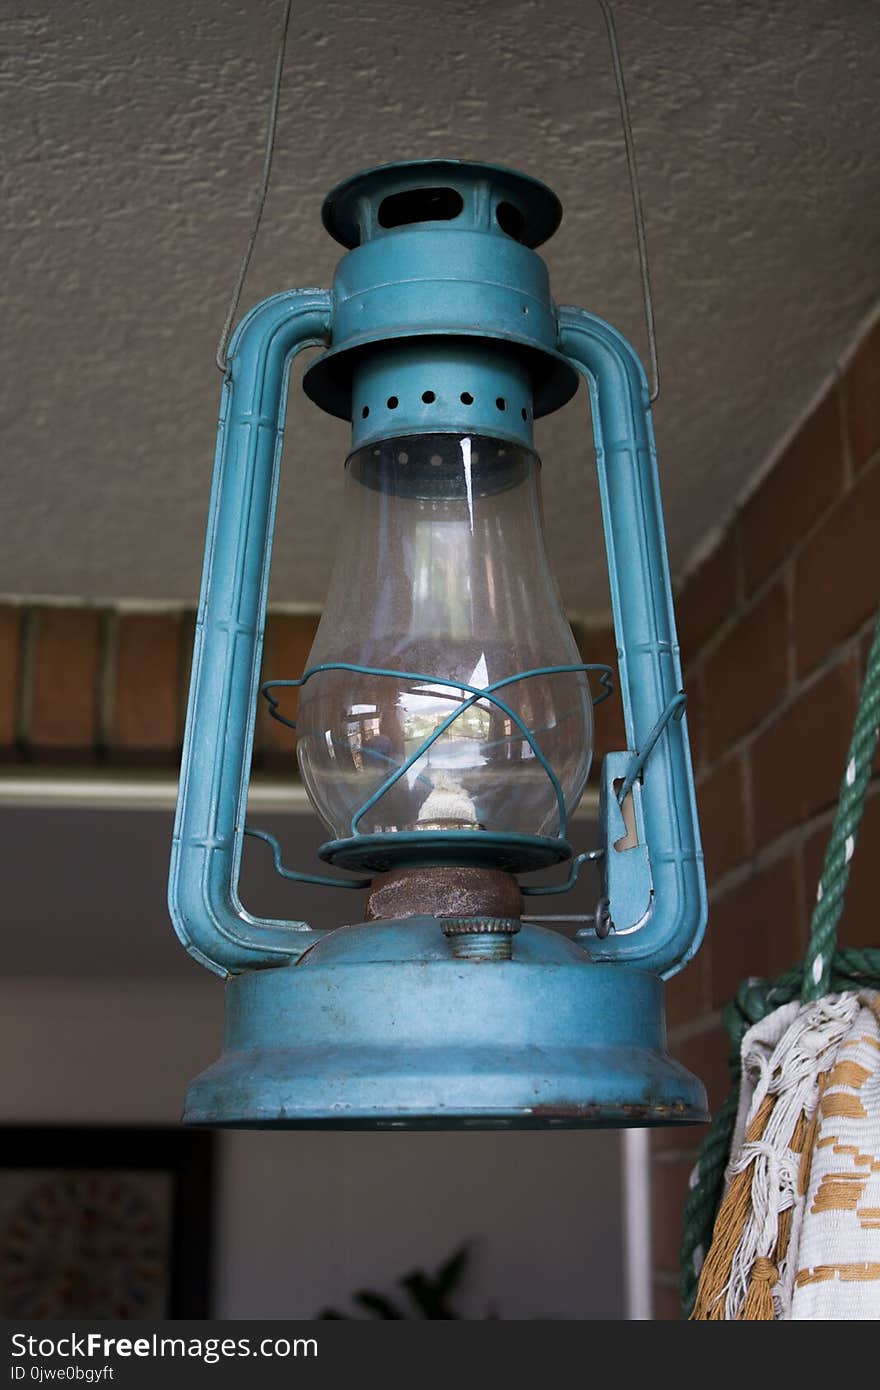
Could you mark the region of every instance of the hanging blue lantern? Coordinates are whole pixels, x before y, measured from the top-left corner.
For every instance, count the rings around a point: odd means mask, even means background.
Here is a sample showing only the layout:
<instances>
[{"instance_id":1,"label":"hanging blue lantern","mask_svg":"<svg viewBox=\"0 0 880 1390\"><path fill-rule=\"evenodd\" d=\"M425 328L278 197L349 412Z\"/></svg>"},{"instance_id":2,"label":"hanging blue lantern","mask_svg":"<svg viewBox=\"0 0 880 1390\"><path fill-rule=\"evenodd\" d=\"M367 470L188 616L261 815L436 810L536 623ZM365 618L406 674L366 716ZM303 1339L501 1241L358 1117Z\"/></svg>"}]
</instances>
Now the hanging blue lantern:
<instances>
[{"instance_id":1,"label":"hanging blue lantern","mask_svg":"<svg viewBox=\"0 0 880 1390\"><path fill-rule=\"evenodd\" d=\"M196 960L227 979L225 1048L220 1060L190 1085L184 1119L193 1124L294 1127L510 1127L659 1125L705 1120L704 1087L666 1054L662 983L694 954L705 926L706 894L646 377L633 347L613 328L585 310L555 307L538 247L561 219L558 198L538 181L494 165L436 160L377 167L341 183L324 202L324 226L346 248L331 289L281 292L253 308L233 335L225 377L170 879L170 910L179 938ZM602 761L599 846L574 855L567 826L590 772L593 701L607 693L611 672L581 662L553 582L543 542L533 420L567 404L582 375L589 386L627 747ZM294 355L315 344L323 349L304 374L306 395L352 427L338 558L307 670L260 685L261 653L289 368ZM320 858L370 889L365 922L319 933L300 921L259 921L239 901L238 888L256 707L261 693L279 718L278 686L300 686L296 750L308 797L331 833ZM586 860L597 859L605 885L595 919L572 940L523 918L530 872L570 861L569 887ZM274 838L259 829L286 878L325 881L284 867Z\"/></svg>"}]
</instances>

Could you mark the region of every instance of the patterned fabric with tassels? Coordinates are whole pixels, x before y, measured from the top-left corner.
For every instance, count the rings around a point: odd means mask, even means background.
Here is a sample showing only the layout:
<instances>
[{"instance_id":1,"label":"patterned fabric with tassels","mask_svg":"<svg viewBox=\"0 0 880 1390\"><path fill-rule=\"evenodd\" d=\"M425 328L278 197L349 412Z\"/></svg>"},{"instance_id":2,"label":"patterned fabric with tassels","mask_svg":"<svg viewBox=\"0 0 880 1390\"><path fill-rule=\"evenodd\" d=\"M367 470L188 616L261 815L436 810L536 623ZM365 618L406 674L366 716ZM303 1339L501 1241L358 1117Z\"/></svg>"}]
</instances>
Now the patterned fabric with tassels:
<instances>
[{"instance_id":1,"label":"patterned fabric with tassels","mask_svg":"<svg viewBox=\"0 0 880 1390\"><path fill-rule=\"evenodd\" d=\"M790 1317L795 1320L839 1319L844 1320L880 1319L880 992L860 996L861 1006L837 1052L834 1066L823 1075L808 1182L805 1186L803 1223L799 1235Z\"/></svg>"},{"instance_id":2,"label":"patterned fabric with tassels","mask_svg":"<svg viewBox=\"0 0 880 1390\"><path fill-rule=\"evenodd\" d=\"M693 1317L699 1320L847 1319L880 1318L880 993L866 991L827 996L805 1005L794 1001L774 1011L748 1031L742 1043L742 1085L725 1192L715 1223L712 1245L701 1271Z\"/></svg>"}]
</instances>

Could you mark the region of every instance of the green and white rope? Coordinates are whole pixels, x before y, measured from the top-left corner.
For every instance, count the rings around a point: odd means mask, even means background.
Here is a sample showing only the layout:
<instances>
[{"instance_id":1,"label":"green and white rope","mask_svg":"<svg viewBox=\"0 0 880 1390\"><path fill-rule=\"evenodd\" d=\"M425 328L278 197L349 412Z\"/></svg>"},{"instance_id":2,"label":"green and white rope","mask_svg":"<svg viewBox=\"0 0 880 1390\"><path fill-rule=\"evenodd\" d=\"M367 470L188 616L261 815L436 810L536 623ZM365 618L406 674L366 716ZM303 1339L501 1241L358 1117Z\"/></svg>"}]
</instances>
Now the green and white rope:
<instances>
[{"instance_id":1,"label":"green and white rope","mask_svg":"<svg viewBox=\"0 0 880 1390\"><path fill-rule=\"evenodd\" d=\"M830 992L830 979L838 922L843 909L845 892L850 873L850 865L863 812L866 790L870 778L880 723L880 619L878 619L868 660L866 673L831 835L827 849L812 919L806 971L801 996L806 1003Z\"/></svg>"},{"instance_id":2,"label":"green and white rope","mask_svg":"<svg viewBox=\"0 0 880 1390\"><path fill-rule=\"evenodd\" d=\"M775 980L749 979L739 987L735 1000L724 1008L723 1021L731 1042L730 1067L732 1089L714 1117L700 1152L684 1214L680 1286L684 1316L689 1316L694 1306L700 1270L711 1241L715 1218L721 1198L738 1105L741 1042L748 1028L782 1005L800 997L805 1003L828 994L866 987L880 988L880 948L837 949L836 936L880 728L880 616L876 624L841 789L812 916L807 959Z\"/></svg>"}]
</instances>

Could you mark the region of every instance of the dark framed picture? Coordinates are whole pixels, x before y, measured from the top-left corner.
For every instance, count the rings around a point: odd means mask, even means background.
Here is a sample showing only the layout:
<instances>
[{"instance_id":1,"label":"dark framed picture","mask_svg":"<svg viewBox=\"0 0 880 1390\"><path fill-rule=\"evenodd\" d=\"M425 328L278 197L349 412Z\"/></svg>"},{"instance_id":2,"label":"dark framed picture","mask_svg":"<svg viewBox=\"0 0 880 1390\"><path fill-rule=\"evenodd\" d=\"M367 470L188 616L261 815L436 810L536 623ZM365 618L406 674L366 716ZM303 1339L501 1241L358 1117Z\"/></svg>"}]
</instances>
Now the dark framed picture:
<instances>
[{"instance_id":1,"label":"dark framed picture","mask_svg":"<svg viewBox=\"0 0 880 1390\"><path fill-rule=\"evenodd\" d=\"M210 1132L157 1128L28 1128L0 1126L0 1317L7 1319L145 1319L204 1318L209 1316L213 1136Z\"/></svg>"}]
</instances>

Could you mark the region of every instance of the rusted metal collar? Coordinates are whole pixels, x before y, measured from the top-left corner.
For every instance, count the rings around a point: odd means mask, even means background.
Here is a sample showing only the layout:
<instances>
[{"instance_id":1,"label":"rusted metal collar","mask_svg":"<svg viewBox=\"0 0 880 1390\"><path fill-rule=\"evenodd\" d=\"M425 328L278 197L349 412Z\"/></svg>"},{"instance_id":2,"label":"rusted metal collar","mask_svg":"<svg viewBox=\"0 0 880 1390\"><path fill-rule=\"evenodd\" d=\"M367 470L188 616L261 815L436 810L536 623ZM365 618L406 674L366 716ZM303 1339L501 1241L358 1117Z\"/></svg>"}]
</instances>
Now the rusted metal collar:
<instances>
[{"instance_id":1,"label":"rusted metal collar","mask_svg":"<svg viewBox=\"0 0 880 1390\"><path fill-rule=\"evenodd\" d=\"M408 917L428 915L445 919L472 918L515 919L518 925L523 909L523 901L519 884L514 875L503 870L444 866L421 868L399 868L374 876L366 910L366 920L397 920Z\"/></svg>"}]
</instances>

